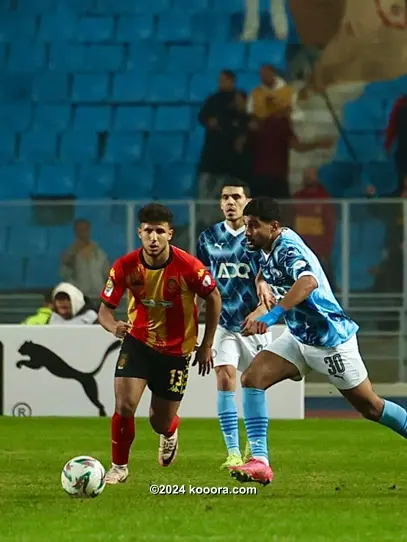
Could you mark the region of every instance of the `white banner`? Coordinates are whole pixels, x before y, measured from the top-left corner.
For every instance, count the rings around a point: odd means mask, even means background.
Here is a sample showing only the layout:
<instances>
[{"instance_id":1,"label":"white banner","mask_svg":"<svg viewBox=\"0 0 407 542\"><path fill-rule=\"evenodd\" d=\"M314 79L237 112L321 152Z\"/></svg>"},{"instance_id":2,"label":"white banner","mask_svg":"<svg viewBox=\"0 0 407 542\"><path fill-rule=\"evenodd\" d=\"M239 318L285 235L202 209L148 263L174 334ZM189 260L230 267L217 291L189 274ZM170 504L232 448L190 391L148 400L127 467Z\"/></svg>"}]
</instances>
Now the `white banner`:
<instances>
[{"instance_id":1,"label":"white banner","mask_svg":"<svg viewBox=\"0 0 407 542\"><path fill-rule=\"evenodd\" d=\"M4 388L4 414L15 416L87 416L112 415L114 410L114 397L113 384L115 368L120 342L98 325L90 326L0 326L0 340L3 344ZM217 417L216 377L213 371L206 377L198 376L196 367L191 367L187 387L180 411L182 417ZM269 418L298 419L304 418L304 384L287 381L274 386L268 393ZM147 389L137 411L137 416L148 417L150 393ZM273 331L276 337L282 333L284 326L274 326ZM237 394L238 405L242 405L240 385ZM200 325L200 334L204 331Z\"/></svg>"}]
</instances>

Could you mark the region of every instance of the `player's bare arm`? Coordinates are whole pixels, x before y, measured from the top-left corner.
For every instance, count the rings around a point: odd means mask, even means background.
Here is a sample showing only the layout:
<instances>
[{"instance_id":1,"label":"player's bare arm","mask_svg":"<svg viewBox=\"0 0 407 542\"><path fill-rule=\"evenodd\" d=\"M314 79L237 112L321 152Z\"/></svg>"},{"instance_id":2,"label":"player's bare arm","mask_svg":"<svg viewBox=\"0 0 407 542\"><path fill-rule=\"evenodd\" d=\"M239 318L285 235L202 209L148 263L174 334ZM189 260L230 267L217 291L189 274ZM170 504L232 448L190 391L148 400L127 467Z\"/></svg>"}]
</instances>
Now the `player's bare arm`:
<instances>
[{"instance_id":1,"label":"player's bare arm","mask_svg":"<svg viewBox=\"0 0 407 542\"><path fill-rule=\"evenodd\" d=\"M213 367L212 348L215 332L219 321L222 303L220 294L218 289L216 287L205 299L206 304L205 321L205 330L202 342L198 349L195 359L192 365L194 366L198 364L198 373L203 376L210 373L210 371Z\"/></svg>"},{"instance_id":2,"label":"player's bare arm","mask_svg":"<svg viewBox=\"0 0 407 542\"><path fill-rule=\"evenodd\" d=\"M273 295L270 287L265 280L260 269L255 280L257 295L260 303L265 306L267 310L271 310L276 301Z\"/></svg>"},{"instance_id":3,"label":"player's bare arm","mask_svg":"<svg viewBox=\"0 0 407 542\"><path fill-rule=\"evenodd\" d=\"M247 336L252 335L249 330L252 324L256 322L258 318L259 318L265 315L269 312L269 308L262 302L253 312L248 315L244 321L242 328L242 332L241 332L243 336Z\"/></svg>"},{"instance_id":4,"label":"player's bare arm","mask_svg":"<svg viewBox=\"0 0 407 542\"><path fill-rule=\"evenodd\" d=\"M119 338L123 338L126 334L131 328L131 324L123 321L116 321L114 314L114 308L109 308L106 304L102 302L99 309L98 316L99 322L105 330L111 333Z\"/></svg>"}]
</instances>

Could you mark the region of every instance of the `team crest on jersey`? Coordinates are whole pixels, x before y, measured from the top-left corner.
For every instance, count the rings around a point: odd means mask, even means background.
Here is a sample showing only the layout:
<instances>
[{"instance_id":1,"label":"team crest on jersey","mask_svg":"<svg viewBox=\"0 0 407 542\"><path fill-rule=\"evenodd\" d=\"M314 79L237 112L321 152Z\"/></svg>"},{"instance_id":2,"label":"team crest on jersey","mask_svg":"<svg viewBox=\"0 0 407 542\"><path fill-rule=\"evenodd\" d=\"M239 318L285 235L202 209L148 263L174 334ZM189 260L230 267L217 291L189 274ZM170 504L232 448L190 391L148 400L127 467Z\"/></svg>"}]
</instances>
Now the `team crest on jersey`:
<instances>
[{"instance_id":1,"label":"team crest on jersey","mask_svg":"<svg viewBox=\"0 0 407 542\"><path fill-rule=\"evenodd\" d=\"M176 278L174 277L170 277L167 281L167 288L169 292L173 292L177 291L180 287Z\"/></svg>"},{"instance_id":2,"label":"team crest on jersey","mask_svg":"<svg viewBox=\"0 0 407 542\"><path fill-rule=\"evenodd\" d=\"M122 370L127 364L128 360L128 358L127 354L121 354L119 357L117 364L117 368L118 370Z\"/></svg>"}]
</instances>

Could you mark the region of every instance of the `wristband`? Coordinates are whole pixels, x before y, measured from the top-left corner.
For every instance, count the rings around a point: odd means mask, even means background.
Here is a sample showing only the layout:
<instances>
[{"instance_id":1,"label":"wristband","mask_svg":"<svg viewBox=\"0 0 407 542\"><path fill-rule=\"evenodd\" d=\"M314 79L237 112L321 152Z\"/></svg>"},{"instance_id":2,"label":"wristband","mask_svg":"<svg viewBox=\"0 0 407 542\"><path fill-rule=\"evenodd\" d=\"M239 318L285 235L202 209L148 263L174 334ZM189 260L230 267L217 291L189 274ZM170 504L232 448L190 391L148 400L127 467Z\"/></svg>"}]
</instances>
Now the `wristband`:
<instances>
[{"instance_id":1,"label":"wristband","mask_svg":"<svg viewBox=\"0 0 407 542\"><path fill-rule=\"evenodd\" d=\"M268 327L269 327L275 324L279 321L280 317L283 316L286 312L284 308L278 305L277 305L268 313L265 315L257 319L257 321L266 323Z\"/></svg>"}]
</instances>

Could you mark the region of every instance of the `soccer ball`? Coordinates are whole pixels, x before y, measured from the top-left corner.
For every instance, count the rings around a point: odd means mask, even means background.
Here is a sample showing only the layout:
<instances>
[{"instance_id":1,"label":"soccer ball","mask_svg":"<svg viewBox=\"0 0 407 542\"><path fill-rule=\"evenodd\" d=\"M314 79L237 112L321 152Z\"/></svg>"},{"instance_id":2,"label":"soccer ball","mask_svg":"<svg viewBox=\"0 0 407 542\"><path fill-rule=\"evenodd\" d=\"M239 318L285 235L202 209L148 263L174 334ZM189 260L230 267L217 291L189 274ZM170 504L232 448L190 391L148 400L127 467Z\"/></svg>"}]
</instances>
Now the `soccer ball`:
<instances>
[{"instance_id":1,"label":"soccer ball","mask_svg":"<svg viewBox=\"0 0 407 542\"><path fill-rule=\"evenodd\" d=\"M102 464L95 458L88 456L79 456L73 458L65 464L61 474L61 483L64 490L72 496L81 497L96 497L103 492L105 485L105 470Z\"/></svg>"}]
</instances>

